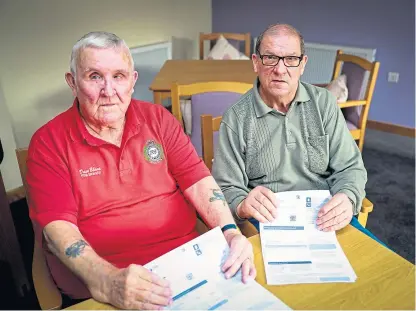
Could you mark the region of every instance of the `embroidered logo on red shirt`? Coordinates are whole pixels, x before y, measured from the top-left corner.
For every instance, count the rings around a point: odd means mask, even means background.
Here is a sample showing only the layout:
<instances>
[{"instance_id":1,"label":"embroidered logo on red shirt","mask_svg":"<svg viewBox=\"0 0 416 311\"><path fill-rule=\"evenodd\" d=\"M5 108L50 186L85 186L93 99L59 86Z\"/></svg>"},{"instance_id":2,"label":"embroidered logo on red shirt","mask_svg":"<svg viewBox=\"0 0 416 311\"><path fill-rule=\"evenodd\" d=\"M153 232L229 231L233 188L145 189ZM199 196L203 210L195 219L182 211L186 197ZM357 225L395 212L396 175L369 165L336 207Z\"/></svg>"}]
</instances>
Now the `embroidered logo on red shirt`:
<instances>
[{"instance_id":1,"label":"embroidered logo on red shirt","mask_svg":"<svg viewBox=\"0 0 416 311\"><path fill-rule=\"evenodd\" d=\"M81 177L84 178L92 176L100 175L102 171L100 167L95 167L91 166L91 167L85 170L81 169L79 171Z\"/></svg>"},{"instance_id":2,"label":"embroidered logo on red shirt","mask_svg":"<svg viewBox=\"0 0 416 311\"><path fill-rule=\"evenodd\" d=\"M161 145L158 143L152 140L148 140L145 145L143 150L144 156L147 161L151 163L157 163L163 160L164 156L163 150Z\"/></svg>"}]
</instances>

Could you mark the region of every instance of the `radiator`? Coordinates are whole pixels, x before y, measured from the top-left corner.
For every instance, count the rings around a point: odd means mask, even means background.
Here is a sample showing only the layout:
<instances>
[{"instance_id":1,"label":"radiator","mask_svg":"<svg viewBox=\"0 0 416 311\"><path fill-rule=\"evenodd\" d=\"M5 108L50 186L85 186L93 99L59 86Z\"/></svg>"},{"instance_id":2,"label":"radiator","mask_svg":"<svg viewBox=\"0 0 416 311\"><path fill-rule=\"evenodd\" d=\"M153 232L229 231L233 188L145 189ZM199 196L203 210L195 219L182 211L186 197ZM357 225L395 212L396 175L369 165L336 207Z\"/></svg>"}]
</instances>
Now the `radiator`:
<instances>
[{"instance_id":1,"label":"radiator","mask_svg":"<svg viewBox=\"0 0 416 311\"><path fill-rule=\"evenodd\" d=\"M139 73L139 77L134 87L133 98L151 102L153 102L153 93L148 89L153 80L164 64L166 60L172 59L172 44L171 40L166 42L161 42L133 48L130 49L134 62L135 71L136 69Z\"/></svg>"},{"instance_id":2,"label":"radiator","mask_svg":"<svg viewBox=\"0 0 416 311\"><path fill-rule=\"evenodd\" d=\"M304 73L300 80L309 83L314 83L318 84L330 82L333 72L336 54L337 50L341 49L345 54L349 54L359 56L370 61L374 61L375 59L376 49L361 48L355 47L336 45L332 45L313 43L305 43L305 50L308 60Z\"/></svg>"}]
</instances>

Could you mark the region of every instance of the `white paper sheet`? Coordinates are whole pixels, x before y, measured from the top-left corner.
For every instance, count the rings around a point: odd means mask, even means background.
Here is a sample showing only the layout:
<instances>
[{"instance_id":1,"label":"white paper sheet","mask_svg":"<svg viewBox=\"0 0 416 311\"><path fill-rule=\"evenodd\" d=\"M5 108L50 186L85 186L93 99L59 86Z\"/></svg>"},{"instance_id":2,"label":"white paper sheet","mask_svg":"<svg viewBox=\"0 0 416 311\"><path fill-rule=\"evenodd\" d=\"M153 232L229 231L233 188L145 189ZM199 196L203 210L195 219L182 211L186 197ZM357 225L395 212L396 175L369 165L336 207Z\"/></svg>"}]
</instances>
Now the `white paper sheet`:
<instances>
[{"instance_id":1,"label":"white paper sheet","mask_svg":"<svg viewBox=\"0 0 416 311\"><path fill-rule=\"evenodd\" d=\"M217 227L193 240L145 265L145 267L170 282L173 293L173 304L164 310L290 310L290 308L254 280L246 284L242 283L240 270L233 278L226 280L221 270L222 265L226 260L229 250L228 245L221 230Z\"/></svg>"},{"instance_id":2,"label":"white paper sheet","mask_svg":"<svg viewBox=\"0 0 416 311\"><path fill-rule=\"evenodd\" d=\"M336 237L335 232L324 232L317 229L315 224L319 209L331 198L329 191L317 190L319 191L297 191L281 192L276 194L279 204L276 219L271 223L260 223L260 234L267 284L274 285L305 283L348 282L355 282L356 276Z\"/></svg>"}]
</instances>

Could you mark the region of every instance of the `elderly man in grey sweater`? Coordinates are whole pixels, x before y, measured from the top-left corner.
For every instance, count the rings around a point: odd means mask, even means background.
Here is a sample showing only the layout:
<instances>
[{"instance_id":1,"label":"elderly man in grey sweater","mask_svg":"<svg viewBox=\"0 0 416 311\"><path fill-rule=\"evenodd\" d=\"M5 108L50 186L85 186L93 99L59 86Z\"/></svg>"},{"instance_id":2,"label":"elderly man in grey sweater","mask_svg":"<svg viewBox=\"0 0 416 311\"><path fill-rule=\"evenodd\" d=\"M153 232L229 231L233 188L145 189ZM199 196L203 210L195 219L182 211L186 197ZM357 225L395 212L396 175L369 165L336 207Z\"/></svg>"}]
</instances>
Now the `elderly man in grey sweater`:
<instances>
[{"instance_id":1,"label":"elderly man in grey sweater","mask_svg":"<svg viewBox=\"0 0 416 311\"><path fill-rule=\"evenodd\" d=\"M304 42L300 33L290 25L280 24L268 27L259 37L252 58L254 69L258 76L252 89L227 110L223 117L219 135L219 141L213 165L213 175L221 188L236 220L254 219L261 222L272 221L278 213L276 192L296 190L330 190L333 198L322 207L318 214L317 227L325 232L341 229L351 222L353 216L359 213L365 193L367 175L360 152L348 129L344 118L334 96L326 89L300 82L307 60L304 49Z\"/></svg>"}]
</instances>

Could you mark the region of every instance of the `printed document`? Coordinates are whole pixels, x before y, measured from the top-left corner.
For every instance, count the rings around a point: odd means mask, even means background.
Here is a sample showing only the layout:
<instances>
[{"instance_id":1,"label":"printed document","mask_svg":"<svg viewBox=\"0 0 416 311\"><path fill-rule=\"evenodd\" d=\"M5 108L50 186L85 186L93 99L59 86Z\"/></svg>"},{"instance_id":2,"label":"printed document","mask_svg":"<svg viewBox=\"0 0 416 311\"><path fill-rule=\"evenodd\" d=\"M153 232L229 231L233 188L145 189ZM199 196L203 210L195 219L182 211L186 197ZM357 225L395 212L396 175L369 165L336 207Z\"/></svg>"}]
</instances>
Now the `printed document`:
<instances>
[{"instance_id":1,"label":"printed document","mask_svg":"<svg viewBox=\"0 0 416 311\"><path fill-rule=\"evenodd\" d=\"M241 270L232 278L227 280L221 270L222 265L225 261L229 252L229 247L219 227L217 227L145 265L146 268L169 281L173 292L173 302L171 306L165 308L165 310L291 310L288 306L254 280L244 285L241 278Z\"/></svg>"},{"instance_id":2,"label":"printed document","mask_svg":"<svg viewBox=\"0 0 416 311\"><path fill-rule=\"evenodd\" d=\"M356 276L336 237L335 232L324 232L317 229L316 224L317 215L321 207L331 199L330 191L318 190L316 191L296 191L280 192L275 194L279 202L276 219L270 223L260 223L260 236L267 283L269 285L276 285L306 283L347 282L355 282Z\"/></svg>"}]
</instances>

